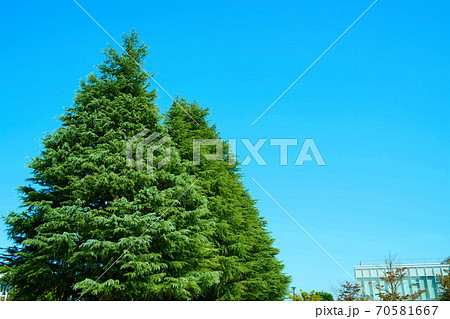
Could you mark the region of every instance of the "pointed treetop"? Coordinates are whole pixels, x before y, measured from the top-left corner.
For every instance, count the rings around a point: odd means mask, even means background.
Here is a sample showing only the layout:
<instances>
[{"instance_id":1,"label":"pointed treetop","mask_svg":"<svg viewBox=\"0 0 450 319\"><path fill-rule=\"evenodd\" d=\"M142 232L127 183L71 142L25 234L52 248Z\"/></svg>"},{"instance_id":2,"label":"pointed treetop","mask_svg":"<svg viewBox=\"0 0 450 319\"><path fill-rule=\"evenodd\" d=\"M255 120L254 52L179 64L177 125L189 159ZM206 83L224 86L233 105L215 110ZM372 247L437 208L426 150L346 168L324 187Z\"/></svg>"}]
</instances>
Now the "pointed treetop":
<instances>
[{"instance_id":1,"label":"pointed treetop","mask_svg":"<svg viewBox=\"0 0 450 319\"><path fill-rule=\"evenodd\" d=\"M131 30L131 34L123 34L122 47L125 51L119 54L114 48L110 46L103 51L107 58L105 62L98 66L103 79L112 78L118 78L121 76L130 76L136 80L145 81L150 77L144 69L143 60L148 55L148 48L144 43L139 40L138 34Z\"/></svg>"}]
</instances>

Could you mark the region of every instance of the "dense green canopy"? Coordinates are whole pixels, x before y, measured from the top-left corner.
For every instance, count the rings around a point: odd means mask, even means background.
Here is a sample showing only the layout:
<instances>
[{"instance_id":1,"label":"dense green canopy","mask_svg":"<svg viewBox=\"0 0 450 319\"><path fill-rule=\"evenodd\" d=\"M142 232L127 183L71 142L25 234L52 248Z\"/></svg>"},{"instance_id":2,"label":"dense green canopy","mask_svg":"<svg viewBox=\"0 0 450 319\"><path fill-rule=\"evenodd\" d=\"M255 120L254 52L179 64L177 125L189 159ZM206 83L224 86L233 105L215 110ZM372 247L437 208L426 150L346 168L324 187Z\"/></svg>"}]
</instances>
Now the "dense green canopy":
<instances>
[{"instance_id":1,"label":"dense green canopy","mask_svg":"<svg viewBox=\"0 0 450 319\"><path fill-rule=\"evenodd\" d=\"M139 67L148 51L134 33L124 37L123 44L126 53L119 54L111 47L104 51L107 60L99 66L99 73L90 75L81 83L73 104L61 117L62 126L44 138L42 154L31 161L32 176L28 186L20 188L24 210L10 213L6 221L14 246L7 249L1 260L2 280L12 287L12 297L17 300L279 300L286 296L289 278L282 273L283 266L276 258L278 250L272 247L273 242L251 198L242 183L237 168L226 161L201 161L199 166L192 164L192 140L196 138L219 138L216 128L207 122L208 110L178 98L164 118L155 104L156 92L150 88L148 74ZM127 165L126 149L128 140L145 129L173 138L155 151L155 163L162 160L168 151L172 159L158 170L144 162L142 171ZM224 159L230 156L226 143Z\"/></svg>"}]
</instances>

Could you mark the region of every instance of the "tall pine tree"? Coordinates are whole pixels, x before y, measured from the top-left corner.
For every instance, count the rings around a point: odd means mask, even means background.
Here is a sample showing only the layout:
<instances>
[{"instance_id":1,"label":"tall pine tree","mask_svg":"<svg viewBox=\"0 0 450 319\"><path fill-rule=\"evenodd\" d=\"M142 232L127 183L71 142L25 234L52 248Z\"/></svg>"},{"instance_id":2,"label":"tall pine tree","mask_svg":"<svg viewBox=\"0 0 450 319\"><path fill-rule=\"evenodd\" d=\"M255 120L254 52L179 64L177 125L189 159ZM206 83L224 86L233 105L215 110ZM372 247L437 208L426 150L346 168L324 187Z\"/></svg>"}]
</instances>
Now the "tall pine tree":
<instances>
[{"instance_id":1,"label":"tall pine tree","mask_svg":"<svg viewBox=\"0 0 450 319\"><path fill-rule=\"evenodd\" d=\"M6 220L10 235L16 246L9 248L4 260L2 270L5 275L2 279L11 286L14 300L75 300L82 294L83 300L178 300L197 299L200 293L219 281L219 274L215 269L215 249L208 237L216 225L208 214L206 199L199 192L194 178L186 172L175 149L171 151L173 160L161 170L157 170L151 175L147 174L145 164L142 172L126 165L126 141L145 129L155 132L165 132L164 128L157 122L161 119L155 104L156 93L148 89L148 75L138 67L147 53L146 47L139 42L135 33L124 38L123 45L127 53L119 54L111 48L105 50L106 61L99 66L100 75L90 74L86 82L82 81L72 107L61 117L62 127L44 138L42 154L30 163L33 175L28 186L20 188L24 211L11 213ZM160 158L165 152L165 146L159 149Z\"/></svg>"},{"instance_id":2,"label":"tall pine tree","mask_svg":"<svg viewBox=\"0 0 450 319\"><path fill-rule=\"evenodd\" d=\"M201 186L203 194L208 198L208 208L217 221L213 239L219 253L221 279L219 283L212 286L204 297L208 299L231 300L282 300L287 292L290 278L282 273L283 265L275 258L279 251L272 247L273 241L266 229L266 223L260 216L255 204L242 183L238 167L229 159L234 155L230 153L229 145L223 141L224 152L222 161L208 161L203 155L198 166L193 164L193 147L194 139L220 139L215 125L210 125L208 121L209 110L201 108L197 103L188 103L183 99L177 99L167 113L166 125L183 159L190 164L190 170L199 180L197 184ZM216 150L215 146L201 147L202 152L215 154Z\"/></svg>"}]
</instances>

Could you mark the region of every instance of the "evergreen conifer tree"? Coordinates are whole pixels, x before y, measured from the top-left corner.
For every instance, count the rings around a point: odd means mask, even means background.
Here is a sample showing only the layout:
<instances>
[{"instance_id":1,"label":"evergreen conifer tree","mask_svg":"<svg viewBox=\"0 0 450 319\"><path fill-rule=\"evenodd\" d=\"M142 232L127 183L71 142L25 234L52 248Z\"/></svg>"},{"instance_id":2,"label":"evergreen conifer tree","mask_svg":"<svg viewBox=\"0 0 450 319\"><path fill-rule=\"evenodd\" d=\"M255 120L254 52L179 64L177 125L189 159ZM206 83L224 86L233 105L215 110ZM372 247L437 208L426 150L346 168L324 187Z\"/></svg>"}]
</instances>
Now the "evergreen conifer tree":
<instances>
[{"instance_id":1,"label":"evergreen conifer tree","mask_svg":"<svg viewBox=\"0 0 450 319\"><path fill-rule=\"evenodd\" d=\"M215 125L210 125L208 120L209 110L201 108L197 103L189 103L183 99L176 99L167 113L166 118L169 134L172 138L183 159L191 164L190 168L193 174L199 179L198 183L201 187L204 195L208 198L208 207L216 221L216 226L213 239L219 254L221 278L219 283L210 288L204 298L208 299L231 300L281 300L286 296L290 278L281 272L284 267L276 258L279 249L272 247L273 241L266 229L266 222L260 217L254 201L250 196L242 183L238 167L233 161L229 161L231 156L228 144L223 142L224 155L222 161L208 161L203 156L198 166L193 164L193 139L220 139ZM203 153L216 153L215 146L201 147Z\"/></svg>"},{"instance_id":2,"label":"evergreen conifer tree","mask_svg":"<svg viewBox=\"0 0 450 319\"><path fill-rule=\"evenodd\" d=\"M30 162L33 176L29 186L20 188L24 211L11 213L6 219L10 236L16 244L4 255L1 271L5 274L2 280L11 286L13 298L19 300L75 300L81 295L83 300L182 300L197 299L201 292L219 281L219 274L215 269L215 248L208 238L215 226L208 213L206 200L199 192L194 178L187 173L176 150L172 149L172 161L162 169L148 175L145 166L142 172L126 165L126 141L145 129L164 133L165 129L158 122L160 118L155 102L156 95L147 82L149 76L138 67L147 53L146 47L139 42L136 33L124 37L123 46L127 53L119 54L112 48L105 50L107 60L99 66L100 73L88 75L87 82L82 81L72 107L61 117L62 127L43 139L43 153ZM165 146L158 149L160 158L165 152Z\"/></svg>"}]
</instances>

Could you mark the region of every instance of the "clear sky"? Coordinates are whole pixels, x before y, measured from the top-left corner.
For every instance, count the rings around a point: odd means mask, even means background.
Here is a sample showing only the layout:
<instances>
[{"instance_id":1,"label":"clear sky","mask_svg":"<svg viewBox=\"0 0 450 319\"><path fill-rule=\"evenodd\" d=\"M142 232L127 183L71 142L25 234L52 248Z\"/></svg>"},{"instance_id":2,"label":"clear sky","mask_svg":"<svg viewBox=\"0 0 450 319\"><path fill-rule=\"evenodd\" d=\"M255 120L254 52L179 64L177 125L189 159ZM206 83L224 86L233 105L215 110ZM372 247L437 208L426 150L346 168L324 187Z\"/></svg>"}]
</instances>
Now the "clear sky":
<instances>
[{"instance_id":1,"label":"clear sky","mask_svg":"<svg viewBox=\"0 0 450 319\"><path fill-rule=\"evenodd\" d=\"M390 251L400 258L445 257L449 255L450 188L449 71L450 2L440 0L379 0L365 16L352 27L268 113L252 126L252 122L374 1L262 1L78 1L115 39L134 28L151 50L145 66L168 91L211 108L211 119L216 122L223 138L249 138L253 143L260 138L313 138L327 165L318 166L310 162L300 166L293 165L301 147L289 147L289 166L279 167L278 149L265 143L261 152L269 165L263 167L252 164L243 168L245 182L269 226L288 274L293 275L293 286L304 289L329 290L348 276L251 180L256 180L351 274L360 260L383 259ZM71 0L59 1L4 1L1 22L3 48L0 52L0 131L1 135L0 172L0 215L5 216L20 205L15 189L30 176L25 164L40 152L39 139L59 126L56 117L71 103L80 79L93 72L102 59L101 49L109 43L119 49L105 33ZM158 103L164 112L170 104L170 99L160 90ZM0 248L8 245L3 222L0 226ZM243 157L247 153L241 148L237 153Z\"/></svg>"}]
</instances>

